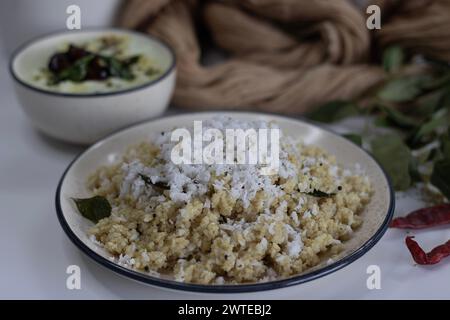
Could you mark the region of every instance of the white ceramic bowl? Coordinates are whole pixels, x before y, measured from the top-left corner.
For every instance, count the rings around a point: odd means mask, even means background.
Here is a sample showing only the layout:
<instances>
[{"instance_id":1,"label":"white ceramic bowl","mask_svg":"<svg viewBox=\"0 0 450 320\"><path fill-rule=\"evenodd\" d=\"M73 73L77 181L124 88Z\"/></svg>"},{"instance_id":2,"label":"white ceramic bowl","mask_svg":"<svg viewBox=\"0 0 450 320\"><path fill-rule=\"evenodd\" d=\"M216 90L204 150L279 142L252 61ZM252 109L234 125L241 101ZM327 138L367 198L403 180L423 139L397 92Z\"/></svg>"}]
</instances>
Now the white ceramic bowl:
<instances>
[{"instance_id":1,"label":"white ceramic bowl","mask_svg":"<svg viewBox=\"0 0 450 320\"><path fill-rule=\"evenodd\" d=\"M118 132L96 143L76 158L69 166L61 178L56 194L56 207L58 218L65 232L75 245L95 261L121 275L150 285L186 291L223 293L246 292L275 289L307 282L334 272L358 259L377 243L388 227L394 208L394 194L386 175L376 161L365 151L345 138L311 124L295 119L267 114L243 112L205 112L177 115L144 122ZM118 161L129 145L135 144L148 138L150 134L181 126L192 126L193 120L206 120L218 115L227 115L238 119L275 121L287 135L302 138L305 143L319 146L336 156L337 162L345 168L353 168L358 162L370 180L374 189L371 200L360 215L363 219L362 225L354 231L353 235L349 240L344 242L344 249L332 263L328 263L326 255L320 264L300 274L290 277L268 282L237 285L203 285L177 282L170 278L158 278L146 273L129 269L110 260L110 254L90 240L86 231L94 224L80 215L71 199L93 196L86 186L86 180L98 167L111 164Z\"/></svg>"},{"instance_id":2,"label":"white ceramic bowl","mask_svg":"<svg viewBox=\"0 0 450 320\"><path fill-rule=\"evenodd\" d=\"M176 77L175 56L170 47L161 41L148 35L126 30L114 29L94 29L85 31L67 31L44 36L24 45L16 51L11 60L10 71L14 80L17 96L23 108L35 127L50 136L73 143L88 144L122 127L162 114L170 101ZM91 93L62 93L39 88L32 83L32 72L52 55L58 47L65 43L81 43L107 34L112 35L126 35L130 40L130 47L138 45L153 59L162 71L160 76L142 85L126 89L111 92Z\"/></svg>"}]
</instances>

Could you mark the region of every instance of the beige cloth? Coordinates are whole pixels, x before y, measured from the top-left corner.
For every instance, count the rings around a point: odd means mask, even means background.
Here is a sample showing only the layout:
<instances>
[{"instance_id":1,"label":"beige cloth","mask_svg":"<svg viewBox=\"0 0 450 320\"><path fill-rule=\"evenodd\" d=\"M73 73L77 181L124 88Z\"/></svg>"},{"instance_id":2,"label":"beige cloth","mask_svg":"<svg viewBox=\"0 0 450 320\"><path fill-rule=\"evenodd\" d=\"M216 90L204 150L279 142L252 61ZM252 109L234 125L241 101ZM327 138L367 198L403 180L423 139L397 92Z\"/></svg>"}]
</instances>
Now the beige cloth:
<instances>
[{"instance_id":1,"label":"beige cloth","mask_svg":"<svg viewBox=\"0 0 450 320\"><path fill-rule=\"evenodd\" d=\"M386 13L385 17L388 21L377 34L379 40L382 46L386 46L393 43L398 44L411 51L427 55L437 59L450 62L450 0L417 0L401 1L396 5L391 1L383 0L381 5L388 9L381 11Z\"/></svg>"},{"instance_id":2,"label":"beige cloth","mask_svg":"<svg viewBox=\"0 0 450 320\"><path fill-rule=\"evenodd\" d=\"M366 28L366 15L347 0L235 0L213 1L177 0L128 0L118 23L124 27L142 29L165 40L174 48L177 56L178 78L173 102L178 106L201 109L248 109L295 114L301 113L330 100L356 98L383 80L386 76L380 67L369 62L375 42L384 46L396 42L409 49L450 60L449 19L448 0L391 0L378 0L384 16L382 30L378 32L370 31ZM216 45L230 54L230 58L218 64L207 66L200 64L201 52L198 36L198 28L207 28ZM446 30L440 30L439 26L445 26Z\"/></svg>"}]
</instances>

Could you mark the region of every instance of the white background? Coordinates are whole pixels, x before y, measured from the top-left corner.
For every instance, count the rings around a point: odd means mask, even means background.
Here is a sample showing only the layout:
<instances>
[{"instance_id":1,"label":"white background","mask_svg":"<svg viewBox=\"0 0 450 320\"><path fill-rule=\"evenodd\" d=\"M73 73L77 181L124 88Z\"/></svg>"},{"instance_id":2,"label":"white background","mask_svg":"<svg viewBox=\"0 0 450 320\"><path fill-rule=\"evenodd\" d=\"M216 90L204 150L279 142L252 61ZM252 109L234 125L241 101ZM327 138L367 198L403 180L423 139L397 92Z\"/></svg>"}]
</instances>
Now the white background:
<instances>
[{"instance_id":1,"label":"white background","mask_svg":"<svg viewBox=\"0 0 450 320\"><path fill-rule=\"evenodd\" d=\"M378 244L360 259L340 271L309 283L284 289L253 294L207 295L173 292L146 286L121 277L93 262L77 249L64 234L57 220L54 204L54 195L59 178L68 164L83 148L67 145L47 138L33 129L17 102L8 69L8 53L0 47L0 241L0 298L11 298L98 299L102 298L121 299L195 299L209 298L252 299L340 299L344 298L367 299L383 299L450 298L450 258L438 265L427 267L415 266L404 243L406 233L401 230L389 230ZM417 240L427 250L450 239L450 229L442 227L416 232ZM70 265L78 265L81 269L81 290L66 290L66 268ZM381 268L381 290L367 290L367 266L375 264ZM395 215L403 215L421 205L408 196L401 196Z\"/></svg>"}]
</instances>

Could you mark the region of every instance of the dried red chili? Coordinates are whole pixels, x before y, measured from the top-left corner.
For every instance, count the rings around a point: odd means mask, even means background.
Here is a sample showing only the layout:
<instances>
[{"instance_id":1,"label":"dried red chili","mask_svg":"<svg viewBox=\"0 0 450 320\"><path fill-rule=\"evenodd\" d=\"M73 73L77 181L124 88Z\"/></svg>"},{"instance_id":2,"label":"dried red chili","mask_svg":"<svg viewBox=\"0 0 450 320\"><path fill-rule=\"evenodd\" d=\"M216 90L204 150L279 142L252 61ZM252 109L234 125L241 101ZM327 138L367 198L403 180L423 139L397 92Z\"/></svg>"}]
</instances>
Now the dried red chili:
<instances>
[{"instance_id":1,"label":"dried red chili","mask_svg":"<svg viewBox=\"0 0 450 320\"><path fill-rule=\"evenodd\" d=\"M408 236L405 240L407 246L414 260L417 264L424 265L430 265L435 264L439 262L444 258L450 255L450 240L443 244L436 247L427 253L423 250L415 240L412 239L415 237Z\"/></svg>"},{"instance_id":2,"label":"dried red chili","mask_svg":"<svg viewBox=\"0 0 450 320\"><path fill-rule=\"evenodd\" d=\"M410 213L404 217L399 217L392 220L390 226L392 228L415 229L420 229L440 225L446 224L450 224L450 203L425 208L417 210Z\"/></svg>"}]
</instances>

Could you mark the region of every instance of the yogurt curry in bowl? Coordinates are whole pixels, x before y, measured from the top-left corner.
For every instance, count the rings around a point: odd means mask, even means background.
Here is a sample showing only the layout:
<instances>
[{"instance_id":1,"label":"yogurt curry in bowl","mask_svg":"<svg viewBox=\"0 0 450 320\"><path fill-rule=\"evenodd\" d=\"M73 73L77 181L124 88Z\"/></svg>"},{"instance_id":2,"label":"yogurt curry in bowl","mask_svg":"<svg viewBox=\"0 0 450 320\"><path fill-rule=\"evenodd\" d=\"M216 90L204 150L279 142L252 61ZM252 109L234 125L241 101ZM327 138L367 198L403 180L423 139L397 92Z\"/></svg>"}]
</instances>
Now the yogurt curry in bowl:
<instances>
[{"instance_id":1,"label":"yogurt curry in bowl","mask_svg":"<svg viewBox=\"0 0 450 320\"><path fill-rule=\"evenodd\" d=\"M114 131L137 122L160 115L166 110L171 98L176 78L176 60L173 50L162 41L150 35L122 29L105 29L101 28L78 31L64 31L37 38L19 48L10 59L10 70L18 100L35 127L51 137L78 144L89 144Z\"/></svg>"}]
</instances>

